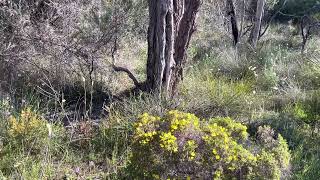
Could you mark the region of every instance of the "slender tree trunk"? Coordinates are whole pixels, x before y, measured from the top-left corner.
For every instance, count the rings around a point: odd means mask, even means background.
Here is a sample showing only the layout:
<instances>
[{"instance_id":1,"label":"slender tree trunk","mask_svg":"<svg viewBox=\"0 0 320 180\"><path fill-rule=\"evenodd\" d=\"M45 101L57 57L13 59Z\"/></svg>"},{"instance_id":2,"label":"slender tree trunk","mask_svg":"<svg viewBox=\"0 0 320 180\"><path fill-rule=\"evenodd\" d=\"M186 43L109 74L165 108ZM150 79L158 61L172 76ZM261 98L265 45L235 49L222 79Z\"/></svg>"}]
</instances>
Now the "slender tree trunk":
<instances>
[{"instance_id":1,"label":"slender tree trunk","mask_svg":"<svg viewBox=\"0 0 320 180\"><path fill-rule=\"evenodd\" d=\"M301 53L302 55L305 51L306 45L308 40L309 40L311 33L312 24L312 20L307 16L303 16L305 17L301 18L300 27L302 39L303 40L302 42L301 49Z\"/></svg>"},{"instance_id":2,"label":"slender tree trunk","mask_svg":"<svg viewBox=\"0 0 320 180\"><path fill-rule=\"evenodd\" d=\"M260 31L261 27L262 20L264 13L265 0L258 0L257 3L256 13L254 25L250 35L249 42L254 48L256 48L258 40L259 40Z\"/></svg>"},{"instance_id":3,"label":"slender tree trunk","mask_svg":"<svg viewBox=\"0 0 320 180\"><path fill-rule=\"evenodd\" d=\"M232 29L232 35L234 43L234 46L236 46L239 41L239 32L237 19L235 10L233 0L227 0L227 14L230 18L230 21Z\"/></svg>"},{"instance_id":4,"label":"slender tree trunk","mask_svg":"<svg viewBox=\"0 0 320 180\"><path fill-rule=\"evenodd\" d=\"M301 54L303 54L305 51L305 49L307 42L308 39L310 34L310 30L308 26L306 30L303 28L305 28L302 22L301 25L301 32L302 38L303 42L302 40L301 50Z\"/></svg>"},{"instance_id":5,"label":"slender tree trunk","mask_svg":"<svg viewBox=\"0 0 320 180\"><path fill-rule=\"evenodd\" d=\"M175 92L178 83L182 80L183 72L183 68L186 62L186 51L188 47L191 36L195 30L194 27L195 20L200 4L200 0L149 0L149 18L148 41L147 79L146 86L147 90L152 91L159 94L164 93L168 96L172 96Z\"/></svg>"},{"instance_id":6,"label":"slender tree trunk","mask_svg":"<svg viewBox=\"0 0 320 180\"><path fill-rule=\"evenodd\" d=\"M243 34L245 19L246 7L245 0L242 0L241 2L241 6L240 19L240 23L239 36L239 40L240 42Z\"/></svg>"}]
</instances>

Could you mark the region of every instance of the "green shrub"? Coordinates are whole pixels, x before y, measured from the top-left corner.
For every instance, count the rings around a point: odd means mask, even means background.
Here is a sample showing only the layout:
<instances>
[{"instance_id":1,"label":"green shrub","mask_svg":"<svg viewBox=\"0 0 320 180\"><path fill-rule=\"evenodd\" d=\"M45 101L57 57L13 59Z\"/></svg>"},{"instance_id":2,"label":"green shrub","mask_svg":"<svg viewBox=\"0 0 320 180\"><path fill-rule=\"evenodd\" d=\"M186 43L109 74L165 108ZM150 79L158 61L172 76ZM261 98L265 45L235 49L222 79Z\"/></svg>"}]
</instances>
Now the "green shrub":
<instances>
[{"instance_id":1,"label":"green shrub","mask_svg":"<svg viewBox=\"0 0 320 180\"><path fill-rule=\"evenodd\" d=\"M2 148L0 145L0 172L4 173L5 176L14 177L14 174L22 177L22 179L34 178L39 179L45 178L48 174L43 174L43 170L49 172L51 164L51 157L55 157L56 162L63 157L64 149L65 133L64 128L57 124L52 124L48 122L35 111L30 108L25 108L15 116L11 116L7 121L5 132L2 133Z\"/></svg>"},{"instance_id":2,"label":"green shrub","mask_svg":"<svg viewBox=\"0 0 320 180\"><path fill-rule=\"evenodd\" d=\"M282 170L288 167L290 158L288 147L281 135L272 139L275 143L273 147L269 148L264 143L260 144L250 140L247 131L247 127L228 118L215 118L208 121L202 121L193 114L175 111L169 111L163 118L154 116L144 113L135 124L135 130L133 140L132 154L128 170L128 174L134 178L151 178L155 179L174 178L188 178L221 179L242 178L242 179L255 178L280 179Z\"/></svg>"},{"instance_id":3,"label":"green shrub","mask_svg":"<svg viewBox=\"0 0 320 180\"><path fill-rule=\"evenodd\" d=\"M266 124L270 126L282 134L290 148L291 152L291 168L292 179L319 179L320 175L319 171L320 157L320 136L319 132L316 132L313 127L308 124L304 121L294 116L292 112L296 111L294 106L289 106L286 111L281 113L266 117L266 119L255 125L255 127L262 126ZM300 102L298 110L302 112L301 114L308 114ZM283 154L282 150L276 150L280 153L277 154ZM271 135L274 136L275 134Z\"/></svg>"},{"instance_id":4,"label":"green shrub","mask_svg":"<svg viewBox=\"0 0 320 180\"><path fill-rule=\"evenodd\" d=\"M22 110L20 114L16 117L12 116L9 119L9 123L7 129L7 137L10 142L10 143L14 143L18 145L24 146L27 151L30 151L36 153L42 149L45 144L46 144L49 137L49 127L52 134L52 129L50 124L47 124L47 123L42 117L37 114L30 108L25 108L27 109Z\"/></svg>"},{"instance_id":5,"label":"green shrub","mask_svg":"<svg viewBox=\"0 0 320 180\"><path fill-rule=\"evenodd\" d=\"M279 82L279 78L277 74L272 70L265 70L262 75L258 78L257 83L257 87L258 85L261 89L266 90L272 90L273 88L277 88L278 82Z\"/></svg>"},{"instance_id":6,"label":"green shrub","mask_svg":"<svg viewBox=\"0 0 320 180\"><path fill-rule=\"evenodd\" d=\"M259 103L261 101L255 101L253 82L248 80L244 80L238 81L225 78L218 78L213 75L208 69L201 71L195 70L189 73L186 76L180 89L180 94L181 102L178 108L181 110L194 113L202 117L225 116L232 116L236 115L239 116L249 112L249 109Z\"/></svg>"},{"instance_id":7,"label":"green shrub","mask_svg":"<svg viewBox=\"0 0 320 180\"><path fill-rule=\"evenodd\" d=\"M266 179L278 179L280 178L282 173L288 170L288 168L290 161L291 156L289 152L288 146L286 141L279 133L277 136L273 129L272 130L270 126L261 126L258 128L257 135L257 142L262 148L260 155L258 157L258 167L257 165L259 176L269 177Z\"/></svg>"},{"instance_id":8,"label":"green shrub","mask_svg":"<svg viewBox=\"0 0 320 180\"><path fill-rule=\"evenodd\" d=\"M300 120L309 125L315 130L319 125L320 119L320 114L319 110L320 106L320 91L314 91L308 93L306 98L297 100L299 101L292 105L288 105L285 110L284 112L292 117L297 120Z\"/></svg>"},{"instance_id":9,"label":"green shrub","mask_svg":"<svg viewBox=\"0 0 320 180\"><path fill-rule=\"evenodd\" d=\"M126 119L121 116L113 111L109 113L109 119L103 122L99 127L98 131L91 141L92 147L93 149L90 154L89 160L98 163L103 163L105 167L104 173L107 175L108 179L121 179L123 170L126 165L129 158L130 144L130 140L129 136L132 128Z\"/></svg>"},{"instance_id":10,"label":"green shrub","mask_svg":"<svg viewBox=\"0 0 320 180\"><path fill-rule=\"evenodd\" d=\"M295 73L296 78L296 82L297 80L303 88L310 90L318 89L320 86L320 71L319 64L315 64L311 63L309 64L303 65L302 68Z\"/></svg>"}]
</instances>

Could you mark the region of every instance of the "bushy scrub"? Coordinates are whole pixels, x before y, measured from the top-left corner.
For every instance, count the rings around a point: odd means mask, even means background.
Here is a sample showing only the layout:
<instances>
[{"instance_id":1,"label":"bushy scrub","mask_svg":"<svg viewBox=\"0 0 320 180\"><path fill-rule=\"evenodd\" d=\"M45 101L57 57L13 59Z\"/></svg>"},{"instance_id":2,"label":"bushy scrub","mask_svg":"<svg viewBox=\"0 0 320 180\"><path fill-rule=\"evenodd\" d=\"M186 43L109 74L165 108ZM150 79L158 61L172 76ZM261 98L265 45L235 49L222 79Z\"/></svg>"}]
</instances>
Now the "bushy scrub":
<instances>
[{"instance_id":1,"label":"bushy scrub","mask_svg":"<svg viewBox=\"0 0 320 180\"><path fill-rule=\"evenodd\" d=\"M288 115L296 120L299 120L311 126L312 127L314 132L316 132L316 130L319 126L320 120L320 110L319 112L320 104L320 91L313 91L315 92L308 93L306 98L304 99L299 99L295 104L289 105L285 108L284 113Z\"/></svg>"},{"instance_id":2,"label":"bushy scrub","mask_svg":"<svg viewBox=\"0 0 320 180\"><path fill-rule=\"evenodd\" d=\"M270 90L276 88L277 88L278 82L279 82L279 78L277 74L272 70L265 70L261 76L257 79L257 85L260 89L265 90Z\"/></svg>"},{"instance_id":3,"label":"bushy scrub","mask_svg":"<svg viewBox=\"0 0 320 180\"><path fill-rule=\"evenodd\" d=\"M0 172L11 177L14 177L13 173L20 175L26 174L26 177L31 177L30 173L33 173L33 177L40 178L41 175L48 175L48 172L44 173L43 171L49 171L51 156L56 156L57 159L62 150L62 141L64 141L64 130L61 126L52 124L48 122L35 111L30 108L25 108L15 116L11 116L6 120L7 122L4 133L2 133L2 148L0 148Z\"/></svg>"},{"instance_id":4,"label":"bushy scrub","mask_svg":"<svg viewBox=\"0 0 320 180\"><path fill-rule=\"evenodd\" d=\"M182 101L180 104L179 109L194 113L198 115L209 117L220 115L218 116L232 116L236 114L239 116L247 113L249 108L256 108L260 104L253 98L257 98L254 94L253 82L248 80L249 81L235 81L225 78L218 78L213 75L209 70L199 71L195 70L194 72L190 73L186 76L182 85L180 89L180 93Z\"/></svg>"},{"instance_id":5,"label":"bushy scrub","mask_svg":"<svg viewBox=\"0 0 320 180\"><path fill-rule=\"evenodd\" d=\"M194 115L173 110L168 112L165 116L161 117L154 116L144 113L135 124L134 138L132 154L128 174L134 178L151 178L155 179L174 178L187 178L222 179L239 178L244 179L257 178L280 179L282 170L288 167L290 158L289 150L285 141L280 135L277 137L271 137L273 145L268 147L268 144L258 140L250 140L246 126L229 118L214 118L207 121L202 121Z\"/></svg>"},{"instance_id":6,"label":"bushy scrub","mask_svg":"<svg viewBox=\"0 0 320 180\"><path fill-rule=\"evenodd\" d=\"M43 146L47 142L49 131L49 127L52 134L52 130L51 125L47 123L44 119L29 108L25 108L27 109L22 110L20 114L16 116L9 117L6 131L6 135L7 143L17 147L23 147L23 149L32 153L37 153L41 150Z\"/></svg>"},{"instance_id":7,"label":"bushy scrub","mask_svg":"<svg viewBox=\"0 0 320 180\"><path fill-rule=\"evenodd\" d=\"M258 167L257 165L258 170L257 172L259 176L263 177L270 177L267 179L278 179L282 176L285 176L289 169L288 169L291 157L286 140L280 134L276 134L273 129L269 126L259 126L257 133L256 142L260 145L261 151L258 157Z\"/></svg>"},{"instance_id":8,"label":"bushy scrub","mask_svg":"<svg viewBox=\"0 0 320 180\"><path fill-rule=\"evenodd\" d=\"M106 168L107 170L106 174L108 174L108 179L121 179L122 173L125 166L127 162L130 148L129 135L131 128L126 120L121 116L118 113L112 112L109 115L109 119L100 125L97 133L91 141L93 150L90 155L89 160L96 162L102 162L106 164Z\"/></svg>"},{"instance_id":9,"label":"bushy scrub","mask_svg":"<svg viewBox=\"0 0 320 180\"><path fill-rule=\"evenodd\" d=\"M302 87L308 90L312 90L317 89L320 87L320 71L319 64L313 63L308 63L310 64L303 65L303 66L301 69L297 70L295 74L296 78L294 79L299 82ZM312 56L310 57L312 58L306 59L309 61L313 61Z\"/></svg>"},{"instance_id":10,"label":"bushy scrub","mask_svg":"<svg viewBox=\"0 0 320 180\"><path fill-rule=\"evenodd\" d=\"M320 148L320 140L319 133L315 131L313 127L306 123L308 118L311 117L309 113L300 102L293 106L289 106L285 111L280 114L276 114L268 117L256 125L256 127L261 126L265 124L272 126L275 130L280 131L283 136L287 141L290 147L291 153L291 167L292 179L317 179L320 177L319 168L320 160L319 162ZM265 134L264 137L272 137L277 135L269 128L264 128L260 130L257 130ZM278 149L276 154L282 154L283 151ZM265 139L262 143L265 143L268 138L262 138ZM258 135L256 139L260 139ZM272 142L271 140L266 142ZM271 145L273 143L267 143Z\"/></svg>"}]
</instances>

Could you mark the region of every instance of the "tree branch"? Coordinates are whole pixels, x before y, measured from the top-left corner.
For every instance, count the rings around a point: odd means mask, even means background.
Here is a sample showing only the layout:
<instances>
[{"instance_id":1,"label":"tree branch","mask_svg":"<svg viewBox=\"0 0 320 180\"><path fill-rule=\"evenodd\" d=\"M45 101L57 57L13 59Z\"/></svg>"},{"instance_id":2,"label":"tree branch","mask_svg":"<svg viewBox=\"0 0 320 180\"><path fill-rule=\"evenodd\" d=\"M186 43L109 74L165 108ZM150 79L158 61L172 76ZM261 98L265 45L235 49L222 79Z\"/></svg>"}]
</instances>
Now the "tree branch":
<instances>
[{"instance_id":1,"label":"tree branch","mask_svg":"<svg viewBox=\"0 0 320 180\"><path fill-rule=\"evenodd\" d=\"M271 23L284 8L288 0L285 0L281 7L273 14L266 24L267 24L263 32L260 31L259 39L266 33ZM261 29L262 31L262 28Z\"/></svg>"},{"instance_id":2,"label":"tree branch","mask_svg":"<svg viewBox=\"0 0 320 180\"><path fill-rule=\"evenodd\" d=\"M118 45L117 40L117 35L114 40L114 47L112 49L112 55L111 53L112 59L112 69L113 67L114 71L119 72L125 72L133 82L136 87L140 87L141 84L139 82L132 72L128 69L123 67L120 67L115 65L116 59L115 55L116 55Z\"/></svg>"},{"instance_id":3,"label":"tree branch","mask_svg":"<svg viewBox=\"0 0 320 180\"><path fill-rule=\"evenodd\" d=\"M141 85L138 80L137 80L133 74L129 69L122 67L117 66L113 64L112 66L114 70L114 71L119 72L125 72L128 76L133 82L136 87L139 87Z\"/></svg>"}]
</instances>

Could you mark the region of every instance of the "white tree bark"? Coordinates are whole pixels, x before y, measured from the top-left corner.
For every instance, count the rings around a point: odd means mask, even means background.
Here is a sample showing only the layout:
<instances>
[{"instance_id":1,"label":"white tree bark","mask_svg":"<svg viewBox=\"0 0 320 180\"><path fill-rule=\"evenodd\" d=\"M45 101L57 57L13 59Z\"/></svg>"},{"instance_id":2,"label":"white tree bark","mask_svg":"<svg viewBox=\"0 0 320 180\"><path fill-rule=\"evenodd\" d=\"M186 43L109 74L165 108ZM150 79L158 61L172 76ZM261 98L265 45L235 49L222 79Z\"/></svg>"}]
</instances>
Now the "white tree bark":
<instances>
[{"instance_id":1,"label":"white tree bark","mask_svg":"<svg viewBox=\"0 0 320 180\"><path fill-rule=\"evenodd\" d=\"M250 35L249 42L254 48L256 48L259 38L261 26L263 15L264 17L264 12L265 0L258 0L257 2L257 6L255 20L253 28Z\"/></svg>"}]
</instances>

